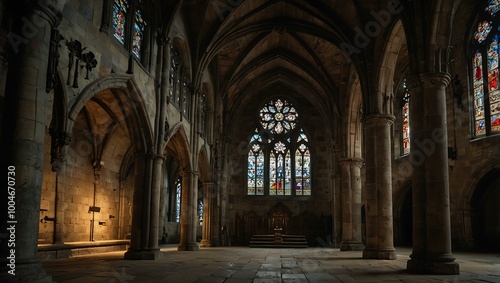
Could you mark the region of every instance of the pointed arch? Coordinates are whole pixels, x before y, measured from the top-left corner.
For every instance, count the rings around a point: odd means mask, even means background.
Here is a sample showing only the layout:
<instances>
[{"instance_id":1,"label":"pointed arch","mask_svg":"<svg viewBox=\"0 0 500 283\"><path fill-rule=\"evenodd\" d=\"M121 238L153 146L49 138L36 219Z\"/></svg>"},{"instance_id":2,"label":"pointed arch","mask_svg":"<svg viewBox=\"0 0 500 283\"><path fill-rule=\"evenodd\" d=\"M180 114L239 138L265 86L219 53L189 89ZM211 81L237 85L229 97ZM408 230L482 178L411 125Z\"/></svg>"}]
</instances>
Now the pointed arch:
<instances>
[{"instance_id":1,"label":"pointed arch","mask_svg":"<svg viewBox=\"0 0 500 283\"><path fill-rule=\"evenodd\" d=\"M200 174L199 178L202 183L206 182L210 182L212 180L210 166L208 148L207 150L207 145L203 145L200 150L198 154L198 169L200 173Z\"/></svg>"},{"instance_id":2,"label":"pointed arch","mask_svg":"<svg viewBox=\"0 0 500 283\"><path fill-rule=\"evenodd\" d=\"M361 148L362 138L361 120L362 114L362 93L361 86L358 75L354 68L351 68L350 81L346 93L348 97L347 105L345 115L341 115L343 118L343 128L345 140L344 155L349 158L362 158L362 152Z\"/></svg>"},{"instance_id":3,"label":"pointed arch","mask_svg":"<svg viewBox=\"0 0 500 283\"><path fill-rule=\"evenodd\" d=\"M66 131L71 133L78 115L87 103L96 95L107 89L116 90L118 94L117 96L118 102L123 109L124 119L132 141L136 151L145 152L152 150L153 146L153 135L149 119L146 110L143 96L132 76L115 73L101 77L89 84L83 89L69 108L68 119L66 125Z\"/></svg>"},{"instance_id":4,"label":"pointed arch","mask_svg":"<svg viewBox=\"0 0 500 283\"><path fill-rule=\"evenodd\" d=\"M181 171L187 170L192 171L193 169L191 162L192 159L190 150L189 140L186 133L186 129L184 127L181 123L177 123L177 124L173 126L171 130L168 134L166 141L166 145L164 151L164 156L168 150L177 160L181 168Z\"/></svg>"}]
</instances>

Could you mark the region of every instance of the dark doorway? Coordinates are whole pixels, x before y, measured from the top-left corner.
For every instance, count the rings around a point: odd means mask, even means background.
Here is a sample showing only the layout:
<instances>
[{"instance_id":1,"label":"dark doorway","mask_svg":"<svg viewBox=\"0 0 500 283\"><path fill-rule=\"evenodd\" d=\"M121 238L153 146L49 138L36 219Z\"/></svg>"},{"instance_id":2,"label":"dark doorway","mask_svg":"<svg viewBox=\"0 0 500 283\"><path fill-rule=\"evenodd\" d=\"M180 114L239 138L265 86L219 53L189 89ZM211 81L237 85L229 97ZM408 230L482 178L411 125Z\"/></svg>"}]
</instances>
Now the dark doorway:
<instances>
[{"instance_id":1,"label":"dark doorway","mask_svg":"<svg viewBox=\"0 0 500 283\"><path fill-rule=\"evenodd\" d=\"M398 244L399 246L410 247L412 246L413 224L412 198L412 188L410 187L405 194L401 208L399 217L400 223L399 222L400 228L400 241Z\"/></svg>"},{"instance_id":2,"label":"dark doorway","mask_svg":"<svg viewBox=\"0 0 500 283\"><path fill-rule=\"evenodd\" d=\"M500 239L500 169L494 169L483 177L477 186L471 200L471 221L472 233L474 240L474 244L476 249L484 251L500 251L500 242L497 240Z\"/></svg>"}]
</instances>

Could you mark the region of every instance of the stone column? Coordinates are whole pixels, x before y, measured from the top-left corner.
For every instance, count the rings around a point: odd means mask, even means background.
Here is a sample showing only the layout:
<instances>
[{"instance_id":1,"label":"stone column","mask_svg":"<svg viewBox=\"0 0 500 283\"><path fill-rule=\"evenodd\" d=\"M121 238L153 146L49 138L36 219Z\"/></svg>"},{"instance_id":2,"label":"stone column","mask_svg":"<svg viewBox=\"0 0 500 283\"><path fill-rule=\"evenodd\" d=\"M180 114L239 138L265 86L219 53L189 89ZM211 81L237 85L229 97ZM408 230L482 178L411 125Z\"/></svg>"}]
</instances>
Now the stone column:
<instances>
[{"instance_id":1,"label":"stone column","mask_svg":"<svg viewBox=\"0 0 500 283\"><path fill-rule=\"evenodd\" d=\"M350 245L352 250L364 250L364 244L362 241L362 221L361 217L362 201L361 191L362 186L361 179L361 168L363 164L363 160L356 158L352 158L350 164L350 169L352 197L351 201L352 209L352 242Z\"/></svg>"},{"instance_id":2,"label":"stone column","mask_svg":"<svg viewBox=\"0 0 500 283\"><path fill-rule=\"evenodd\" d=\"M341 168L342 188L342 205L343 233L342 232L343 237L340 248L341 251L364 250L364 245L362 241L361 228L361 176L360 169L362 165L362 160L355 158L346 158L340 161Z\"/></svg>"},{"instance_id":3,"label":"stone column","mask_svg":"<svg viewBox=\"0 0 500 283\"><path fill-rule=\"evenodd\" d=\"M178 247L178 251L195 251L199 250L199 246L196 242L196 223L195 219L197 207L197 202L193 198L198 194L193 191L193 179L195 175L193 171L184 171L180 173L182 180L181 205L180 228L180 241Z\"/></svg>"},{"instance_id":4,"label":"stone column","mask_svg":"<svg viewBox=\"0 0 500 283\"><path fill-rule=\"evenodd\" d=\"M153 213L153 196L159 199L159 195L155 196L152 189L153 163L154 155L141 153L136 155L134 172L135 176L133 203L133 207L131 239L130 246L124 257L125 259L140 260L150 260L157 259L161 257L158 247L158 235L151 235L151 231L155 231L152 227L152 222L155 217ZM156 242L150 242L156 238ZM159 209L156 213L158 215ZM154 200L156 203L158 200Z\"/></svg>"},{"instance_id":5,"label":"stone column","mask_svg":"<svg viewBox=\"0 0 500 283\"><path fill-rule=\"evenodd\" d=\"M363 258L374 259L395 259L396 255L393 243L393 226L392 203L392 184L391 161L391 140L390 129L395 117L387 114L376 114L367 117L365 125L366 151L366 245L363 251Z\"/></svg>"},{"instance_id":6,"label":"stone column","mask_svg":"<svg viewBox=\"0 0 500 283\"><path fill-rule=\"evenodd\" d=\"M51 276L47 275L37 256L37 249L40 219L40 202L44 165L44 143L47 112L47 102L49 96L46 91L46 82L50 40L52 28L58 26L61 16L60 12L52 2L46 1L37 6L37 1L24 1L14 4L15 9L8 11L14 20L11 25L12 29L6 41L10 48L5 94L5 106L3 120L1 155L3 177L5 181L1 217L2 227L11 228L1 233L8 233L7 237L15 236L15 249L7 246L3 241L0 246L0 282L18 281L29 282L52 282ZM8 219L7 176L13 177L16 183L11 186L15 196L15 212ZM15 276L6 272L13 270L7 265L13 261L7 257L15 257Z\"/></svg>"},{"instance_id":7,"label":"stone column","mask_svg":"<svg viewBox=\"0 0 500 283\"><path fill-rule=\"evenodd\" d=\"M203 199L204 207L204 211L202 227L202 239L199 247L211 247L211 234L212 220L213 194L214 182L206 182L203 184L204 194L204 201Z\"/></svg>"},{"instance_id":8,"label":"stone column","mask_svg":"<svg viewBox=\"0 0 500 283\"><path fill-rule=\"evenodd\" d=\"M351 250L349 245L352 240L352 207L351 203L352 195L351 187L350 164L349 159L343 159L339 162L341 170L341 211L342 219L342 240L340 246L340 251L346 251Z\"/></svg>"},{"instance_id":9,"label":"stone column","mask_svg":"<svg viewBox=\"0 0 500 283\"><path fill-rule=\"evenodd\" d=\"M410 109L411 121L415 115L420 115L421 119L411 125L412 133L415 125L417 136L411 136L411 159L415 173L412 177L412 184L413 200L414 228L413 241L417 243L406 268L411 272L437 274L459 274L459 266L451 252L451 234L449 188L448 165L448 149L446 115L446 88L452 78L446 73L435 73L433 74L420 74L419 79L421 96L412 95L410 105L415 102L421 112L412 113L413 108Z\"/></svg>"},{"instance_id":10,"label":"stone column","mask_svg":"<svg viewBox=\"0 0 500 283\"><path fill-rule=\"evenodd\" d=\"M72 138L68 133L63 132L60 136L62 140L59 144L57 150L53 152L58 154L52 158L52 171L54 171L56 175L56 187L55 204L53 244L60 244L64 243L64 231L65 225L64 221L65 217L65 211L67 207L67 201L65 198L66 194L65 190L66 184L65 180L66 174L66 168L67 164L66 159L68 146ZM57 138L52 135L52 139Z\"/></svg>"},{"instance_id":11,"label":"stone column","mask_svg":"<svg viewBox=\"0 0 500 283\"><path fill-rule=\"evenodd\" d=\"M153 160L153 169L152 180L151 195L150 226L149 241L149 245L148 249L154 259L161 258L162 252L161 254L159 246L160 220L160 195L162 183L163 162L164 158L162 155L154 155Z\"/></svg>"}]
</instances>

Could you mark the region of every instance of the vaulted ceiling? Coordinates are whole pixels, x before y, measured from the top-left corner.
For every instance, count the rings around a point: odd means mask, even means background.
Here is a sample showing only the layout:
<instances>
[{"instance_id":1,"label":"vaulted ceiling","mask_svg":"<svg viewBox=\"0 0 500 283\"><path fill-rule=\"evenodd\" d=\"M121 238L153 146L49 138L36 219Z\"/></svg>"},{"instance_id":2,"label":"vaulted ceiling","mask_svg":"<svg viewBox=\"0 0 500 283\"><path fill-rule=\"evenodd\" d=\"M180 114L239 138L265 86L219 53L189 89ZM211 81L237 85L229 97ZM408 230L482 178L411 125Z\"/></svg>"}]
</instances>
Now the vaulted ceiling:
<instances>
[{"instance_id":1,"label":"vaulted ceiling","mask_svg":"<svg viewBox=\"0 0 500 283\"><path fill-rule=\"evenodd\" d=\"M348 42L353 36L353 27L358 25L358 4L351 0L340 1L258 0L246 1L222 0L208 1L188 0L181 2L180 10L186 23L190 41L195 43L197 50L191 50L192 64L199 67L195 72L201 72L207 68L217 74L218 88L226 107L230 107L240 99L239 95L251 88L254 94L272 85L281 84L289 88L299 90L303 96L335 110L336 100L347 80L353 63L338 47L343 42ZM362 1L366 9L375 9L379 1Z\"/></svg>"}]
</instances>

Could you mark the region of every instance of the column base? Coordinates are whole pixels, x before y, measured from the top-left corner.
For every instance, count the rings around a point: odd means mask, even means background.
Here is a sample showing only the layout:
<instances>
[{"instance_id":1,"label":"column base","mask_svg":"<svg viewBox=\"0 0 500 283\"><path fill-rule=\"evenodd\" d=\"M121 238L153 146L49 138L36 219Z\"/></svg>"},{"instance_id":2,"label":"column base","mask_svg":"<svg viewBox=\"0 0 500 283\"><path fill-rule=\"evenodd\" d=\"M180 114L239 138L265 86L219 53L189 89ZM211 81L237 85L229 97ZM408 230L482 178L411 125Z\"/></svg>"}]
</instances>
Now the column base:
<instances>
[{"instance_id":1,"label":"column base","mask_svg":"<svg viewBox=\"0 0 500 283\"><path fill-rule=\"evenodd\" d=\"M178 249L178 251L198 251L199 249L199 247L197 243L187 243L183 244L179 244Z\"/></svg>"},{"instance_id":2,"label":"column base","mask_svg":"<svg viewBox=\"0 0 500 283\"><path fill-rule=\"evenodd\" d=\"M46 283L53 283L52 276L47 275L41 264L39 259L34 259L26 261L15 261L15 270L11 271L12 270L9 266L9 261L4 265L4 260L1 261L2 265L0 269L1 274L0 279L1 282L23 282ZM9 271L14 273L15 274L9 274Z\"/></svg>"},{"instance_id":3,"label":"column base","mask_svg":"<svg viewBox=\"0 0 500 283\"><path fill-rule=\"evenodd\" d=\"M365 247L363 242L341 242L340 247L340 251L360 251L364 250Z\"/></svg>"},{"instance_id":4,"label":"column base","mask_svg":"<svg viewBox=\"0 0 500 283\"><path fill-rule=\"evenodd\" d=\"M456 275L460 274L460 268L458 263L453 261L452 262L434 261L430 259L411 259L407 261L407 272L415 274L424 274L447 275Z\"/></svg>"},{"instance_id":5,"label":"column base","mask_svg":"<svg viewBox=\"0 0 500 283\"><path fill-rule=\"evenodd\" d=\"M157 250L128 250L124 255L124 259L127 260L155 260L163 258L163 254L159 249Z\"/></svg>"},{"instance_id":6,"label":"column base","mask_svg":"<svg viewBox=\"0 0 500 283\"><path fill-rule=\"evenodd\" d=\"M199 247L210 247L211 245L210 241L206 240L201 240Z\"/></svg>"},{"instance_id":7,"label":"column base","mask_svg":"<svg viewBox=\"0 0 500 283\"><path fill-rule=\"evenodd\" d=\"M366 247L363 251L363 256L361 256L365 259L387 259L392 260L397 258L396 254L395 249L366 249Z\"/></svg>"}]
</instances>

